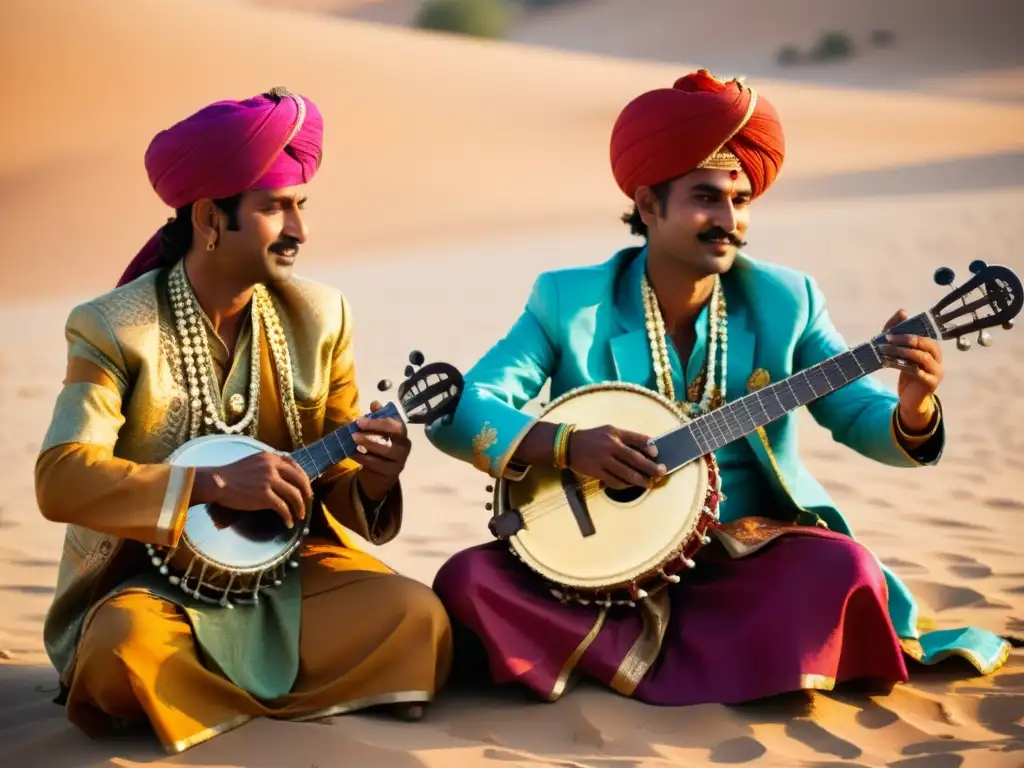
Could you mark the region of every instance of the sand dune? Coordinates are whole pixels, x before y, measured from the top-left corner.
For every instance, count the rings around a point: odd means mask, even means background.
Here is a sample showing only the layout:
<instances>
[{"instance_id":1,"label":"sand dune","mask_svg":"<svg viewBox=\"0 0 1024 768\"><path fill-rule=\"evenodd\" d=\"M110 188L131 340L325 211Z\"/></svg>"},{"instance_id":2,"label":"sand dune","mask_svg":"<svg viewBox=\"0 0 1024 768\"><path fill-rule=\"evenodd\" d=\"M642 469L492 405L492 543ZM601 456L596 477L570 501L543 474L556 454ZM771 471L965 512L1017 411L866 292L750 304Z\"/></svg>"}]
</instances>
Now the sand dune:
<instances>
[{"instance_id":1,"label":"sand dune","mask_svg":"<svg viewBox=\"0 0 1024 768\"><path fill-rule=\"evenodd\" d=\"M210 99L245 96L284 83L315 98L326 114L328 144L308 215L313 233L302 271L344 288L357 315L357 363L365 392L382 376L397 380L411 347L462 366L470 364L513 321L537 270L601 260L630 240L616 218L624 206L607 169L607 135L617 110L638 90L670 82L690 65L647 63L426 35L323 17L327 3L302 0L311 14L229 3L7 0L0 14L0 56L6 112L0 135L12 150L0 158L0 216L7 239L0 270L0 459L4 492L0 509L0 765L54 767L166 765L277 768L281 766L694 766L720 763L777 766L1019 767L1024 761L1024 657L1018 649L999 675L980 680L959 669L922 671L887 696L845 691L740 707L651 708L584 685L556 705L541 705L514 691L454 691L442 697L422 724L404 725L362 714L318 725L257 722L167 761L144 730L109 742L91 742L67 725L54 704L55 676L44 658L39 628L50 599L63 530L37 515L31 468L64 372L63 320L70 305L112 285L125 263L167 214L147 186L141 157L152 133ZM976 100L968 80L942 94L887 93L768 79L754 83L777 104L787 124L791 152L781 182L758 206L750 235L752 254L814 272L831 300L833 320L852 341L873 333L896 308L925 309L941 294L930 273L945 264L962 273L978 257L1024 270L1019 245L1024 237L1024 108ZM1018 552L1024 503L1023 402L1015 386L1024 373L1024 332L995 332L995 346L963 354L947 345L944 397L950 440L942 468L909 472L877 466L837 445L807 417L801 438L809 465L833 493L860 538L915 589L923 613L941 627L973 624L1024 637L1024 570ZM408 526L396 542L375 552L401 571L428 582L451 551L486 540L484 476L439 454L416 431L407 480ZM916 71L944 78L941 48L922 45ZM929 17L926 0L906 0L892 18ZM768 18L750 46L770 50L778 30ZM1001 87L1024 93L1023 78L1006 66ZM594 1L558 13L596 12L612 4ZM384 309L378 299L382 275L390 289Z\"/></svg>"},{"instance_id":2,"label":"sand dune","mask_svg":"<svg viewBox=\"0 0 1024 768\"><path fill-rule=\"evenodd\" d=\"M1024 16L1015 0L936 0L925 7L914 2L819 0L722 0L712 3L684 0L568 0L518 15L506 37L513 41L568 50L650 61L699 62L721 72L887 89L898 88L941 89L942 78L968 76L976 80L972 96L982 89L986 98L1019 100L1020 95L989 87L988 72L1024 65L1019 41L1024 30ZM413 25L420 3L416 0L380 0L358 3L323 0L313 9L310 0L283 0L289 7L325 12L353 19L407 27ZM811 50L825 31L841 32L851 37L856 51L849 59L784 67L776 59L781 47L791 45L805 52ZM871 35L877 29L895 34L894 44L881 49L872 45ZM249 0L256 3L281 7L280 2Z\"/></svg>"},{"instance_id":3,"label":"sand dune","mask_svg":"<svg viewBox=\"0 0 1024 768\"><path fill-rule=\"evenodd\" d=\"M151 136L171 121L224 94L245 96L282 83L313 96L325 111L328 128L324 170L314 183L312 204L344 213L322 217L307 252L310 259L347 258L369 250L424 242L468 242L482 234L614 220L624 206L608 171L607 144L611 123L625 101L640 90L669 83L685 69L678 65L632 64L507 45L498 46L247 7L237 3L205 5L194 0L127 6L117 0L10 0L3 13L12 21L0 30L0 65L19 76L4 79L4 103L19 105L0 128L0 139L19 150L0 158L1 216L12 257L0 263L0 291L26 297L83 284L99 291L114 282L122 266L168 215L147 185L141 158ZM934 96L844 91L769 81L757 83L786 117L790 150L779 190L800 179L1014 151L1024 148L1024 108ZM48 57L45 67L23 68L43 43L63 57ZM72 278L63 267L72 258L91 265L85 277ZM60 215L60 226L26 227L23 222ZM286 56L267 51L268 40L279 41Z\"/></svg>"}]
</instances>

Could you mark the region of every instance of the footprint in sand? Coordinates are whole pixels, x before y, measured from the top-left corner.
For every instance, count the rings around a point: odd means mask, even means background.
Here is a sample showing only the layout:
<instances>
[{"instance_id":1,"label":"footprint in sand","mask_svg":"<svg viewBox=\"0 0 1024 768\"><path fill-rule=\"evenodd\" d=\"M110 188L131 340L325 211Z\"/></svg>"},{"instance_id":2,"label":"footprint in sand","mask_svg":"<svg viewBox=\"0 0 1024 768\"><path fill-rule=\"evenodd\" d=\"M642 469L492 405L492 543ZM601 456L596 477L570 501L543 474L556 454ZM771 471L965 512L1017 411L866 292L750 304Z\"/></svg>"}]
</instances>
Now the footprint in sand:
<instances>
[{"instance_id":1,"label":"footprint in sand","mask_svg":"<svg viewBox=\"0 0 1024 768\"><path fill-rule=\"evenodd\" d=\"M967 522L953 518L933 517L924 517L921 522L938 527L977 531L980 532L994 532L991 528L973 523Z\"/></svg>"},{"instance_id":2,"label":"footprint in sand","mask_svg":"<svg viewBox=\"0 0 1024 768\"><path fill-rule=\"evenodd\" d=\"M927 569L920 565L911 561L907 561L897 557L891 558L881 558L882 562L892 570L900 572L907 572L914 571L924 573Z\"/></svg>"},{"instance_id":3,"label":"footprint in sand","mask_svg":"<svg viewBox=\"0 0 1024 768\"><path fill-rule=\"evenodd\" d=\"M986 596L974 589L927 581L908 582L908 586L919 599L933 610L939 612L952 609L965 607L990 608L1007 608L1012 607L1007 605L990 601Z\"/></svg>"},{"instance_id":4,"label":"footprint in sand","mask_svg":"<svg viewBox=\"0 0 1024 768\"><path fill-rule=\"evenodd\" d=\"M1019 553L1007 550L1002 548L990 546L974 547L972 551L973 551L983 555L993 555L1001 557L1008 557L1015 558L1019 557ZM1019 577L1024 579L1024 573Z\"/></svg>"},{"instance_id":5,"label":"footprint in sand","mask_svg":"<svg viewBox=\"0 0 1024 768\"><path fill-rule=\"evenodd\" d=\"M857 702L861 708L856 717L857 724L866 729L877 730L891 726L901 721L899 715L888 708L884 707L873 701Z\"/></svg>"},{"instance_id":6,"label":"footprint in sand","mask_svg":"<svg viewBox=\"0 0 1024 768\"><path fill-rule=\"evenodd\" d=\"M761 757L767 753L766 747L759 741L752 737L740 737L725 741L715 746L711 751L708 757L710 762L715 763L735 764L751 762Z\"/></svg>"},{"instance_id":7,"label":"footprint in sand","mask_svg":"<svg viewBox=\"0 0 1024 768\"><path fill-rule=\"evenodd\" d=\"M1020 673L999 674L995 679L995 683L999 690L1014 693L1024 693L1024 674Z\"/></svg>"},{"instance_id":8,"label":"footprint in sand","mask_svg":"<svg viewBox=\"0 0 1024 768\"><path fill-rule=\"evenodd\" d=\"M1024 502L1018 500L1007 498L989 498L982 503L991 508L1003 510L1018 511L1024 510Z\"/></svg>"},{"instance_id":9,"label":"footprint in sand","mask_svg":"<svg viewBox=\"0 0 1024 768\"><path fill-rule=\"evenodd\" d=\"M786 735L804 744L819 753L831 755L846 760L862 757L863 753L860 747L833 734L816 722L809 720L794 720L785 726Z\"/></svg>"},{"instance_id":10,"label":"footprint in sand","mask_svg":"<svg viewBox=\"0 0 1024 768\"><path fill-rule=\"evenodd\" d=\"M854 486L838 481L832 480L825 483L830 492L840 496L844 496L850 498L859 498L861 491Z\"/></svg>"},{"instance_id":11,"label":"footprint in sand","mask_svg":"<svg viewBox=\"0 0 1024 768\"><path fill-rule=\"evenodd\" d=\"M992 576L992 569L988 566L968 556L951 553L939 553L938 557L951 563L948 567L948 570L959 577L967 579L975 579L986 578Z\"/></svg>"},{"instance_id":12,"label":"footprint in sand","mask_svg":"<svg viewBox=\"0 0 1024 768\"><path fill-rule=\"evenodd\" d=\"M1016 635L1020 635L1024 634L1024 620L1013 618L1007 620L1006 625L1008 632Z\"/></svg>"}]
</instances>

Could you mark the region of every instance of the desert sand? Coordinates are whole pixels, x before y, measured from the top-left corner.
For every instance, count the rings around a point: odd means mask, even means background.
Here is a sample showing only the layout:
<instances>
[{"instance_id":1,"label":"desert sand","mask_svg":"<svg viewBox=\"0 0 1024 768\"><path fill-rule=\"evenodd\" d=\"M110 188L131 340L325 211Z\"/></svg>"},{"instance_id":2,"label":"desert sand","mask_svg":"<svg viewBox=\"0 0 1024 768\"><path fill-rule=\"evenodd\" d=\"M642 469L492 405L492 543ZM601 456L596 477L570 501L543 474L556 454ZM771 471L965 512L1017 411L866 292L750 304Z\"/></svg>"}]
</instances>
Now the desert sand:
<instances>
[{"instance_id":1,"label":"desert sand","mask_svg":"<svg viewBox=\"0 0 1024 768\"><path fill-rule=\"evenodd\" d=\"M446 691L418 725L358 714L311 725L258 721L169 759L144 729L109 742L92 742L68 725L55 704L56 678L42 650L41 626L51 595L64 530L42 519L35 505L31 470L64 370L63 320L72 305L110 287L133 254L168 214L147 185L141 157L152 133L214 98L241 98L282 83L313 97L326 115L325 167L310 188L311 242L304 248L301 274L342 287L356 311L357 364L366 404L379 378L399 379L410 349L466 367L510 326L541 269L600 261L633 240L616 218L626 208L607 170L607 136L618 108L639 91L664 84L704 61L655 52L666 61L640 61L587 53L566 34L545 43L579 51L455 39L325 16L332 4L295 0L305 8L191 0L130 4L113 0L7 0L0 14L3 103L0 216L7 242L0 269L0 415L3 500L0 509L0 765L65 767L162 765L254 767L550 765L605 767L728 764L775 766L1024 766L1024 656L1018 649L998 675L979 679L963 664L913 672L913 681L882 697L837 690L747 707L705 706L676 710L644 706L584 683L556 704L541 704L516 691ZM755 207L749 253L813 272L830 298L833 320L852 343L874 333L897 307L920 312L944 293L930 278L936 267L951 266L962 279L974 257L1024 270L1019 248L1024 232L1024 107L1006 93L1024 93L1023 62L999 51L990 67L956 72L936 46L921 46L902 64L920 87L904 91L770 76L750 81L777 105L786 123L789 152L779 184ZM942 628L969 624L1024 637L1024 566L1019 555L1024 509L1024 403L1015 386L1024 374L1024 332L994 330L994 346L961 353L948 343L943 398L950 443L940 467L907 471L878 466L839 446L807 416L803 419L802 450L863 541L909 583L927 617ZM398 570L428 583L449 553L487 540L485 476L440 454L413 427L414 451L406 475L407 527L394 543L373 551ZM930 14L928 0L903 0L898 19ZM766 22L763 49L776 45L777 26Z\"/></svg>"}]
</instances>

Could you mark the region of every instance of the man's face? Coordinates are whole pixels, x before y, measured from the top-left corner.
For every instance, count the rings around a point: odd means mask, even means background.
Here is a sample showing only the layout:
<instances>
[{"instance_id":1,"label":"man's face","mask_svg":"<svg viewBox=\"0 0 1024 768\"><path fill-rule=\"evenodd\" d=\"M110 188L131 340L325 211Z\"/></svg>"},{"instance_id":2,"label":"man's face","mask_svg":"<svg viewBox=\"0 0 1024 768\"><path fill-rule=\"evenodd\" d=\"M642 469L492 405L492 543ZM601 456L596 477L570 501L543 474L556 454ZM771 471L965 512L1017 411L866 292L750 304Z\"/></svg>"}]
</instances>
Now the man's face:
<instances>
[{"instance_id":1,"label":"man's face","mask_svg":"<svg viewBox=\"0 0 1024 768\"><path fill-rule=\"evenodd\" d=\"M244 194L238 208L238 227L236 231L222 226L219 250L223 247L222 264L226 271L244 281L254 283L275 283L290 279L300 246L306 241L308 234L302 212L306 199L300 186L269 190L254 190Z\"/></svg>"},{"instance_id":2,"label":"man's face","mask_svg":"<svg viewBox=\"0 0 1024 768\"><path fill-rule=\"evenodd\" d=\"M665 254L697 277L725 273L731 268L748 227L751 184L743 171L711 170L698 170L674 180L662 207L650 189L643 186L637 193L636 200L642 217L648 228L648 238L652 247Z\"/></svg>"}]
</instances>

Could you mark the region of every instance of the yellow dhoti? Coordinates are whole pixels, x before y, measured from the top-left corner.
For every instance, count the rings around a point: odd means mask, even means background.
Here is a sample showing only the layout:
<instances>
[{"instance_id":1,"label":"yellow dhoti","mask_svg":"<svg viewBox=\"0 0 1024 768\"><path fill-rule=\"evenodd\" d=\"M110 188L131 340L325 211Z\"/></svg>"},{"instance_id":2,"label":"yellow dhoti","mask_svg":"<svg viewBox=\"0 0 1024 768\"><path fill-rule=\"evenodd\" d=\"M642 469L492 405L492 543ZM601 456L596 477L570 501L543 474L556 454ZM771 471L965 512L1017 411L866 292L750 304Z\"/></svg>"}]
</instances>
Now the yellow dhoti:
<instances>
[{"instance_id":1,"label":"yellow dhoti","mask_svg":"<svg viewBox=\"0 0 1024 768\"><path fill-rule=\"evenodd\" d=\"M96 609L83 632L67 700L67 717L90 735L102 735L122 721L148 719L166 750L177 753L259 716L289 719L313 719L383 704L430 701L447 677L451 661L451 632L448 617L437 597L428 586L399 575L367 553L314 539L304 548L301 560L302 594L299 673L291 692L273 701L258 700L203 664L199 657L189 621L180 607L142 591L127 591L111 597Z\"/></svg>"}]
</instances>

